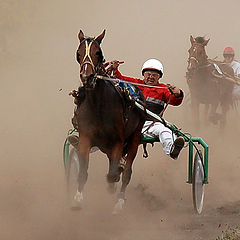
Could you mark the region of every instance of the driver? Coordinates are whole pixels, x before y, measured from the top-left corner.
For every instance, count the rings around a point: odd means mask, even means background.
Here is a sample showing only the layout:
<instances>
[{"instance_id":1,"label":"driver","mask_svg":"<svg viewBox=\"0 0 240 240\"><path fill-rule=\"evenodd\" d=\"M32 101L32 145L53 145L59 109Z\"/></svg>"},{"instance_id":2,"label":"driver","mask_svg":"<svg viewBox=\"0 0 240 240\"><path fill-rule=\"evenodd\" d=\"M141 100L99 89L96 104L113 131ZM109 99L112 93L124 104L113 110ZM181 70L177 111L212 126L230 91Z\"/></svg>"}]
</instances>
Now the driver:
<instances>
[{"instance_id":1,"label":"driver","mask_svg":"<svg viewBox=\"0 0 240 240\"><path fill-rule=\"evenodd\" d=\"M117 61L113 61L110 70L114 71L116 78L131 82L136 83L146 84L146 86L138 86L141 91L146 99L147 108L155 114L159 114L163 113L165 104L170 104L174 106L177 106L181 104L184 96L184 94L182 90L174 86L164 84L159 82L163 75L163 65L159 60L155 59L150 59L145 61L142 67L143 80L136 78L128 77L122 75L118 69L118 67L121 62ZM178 137L168 128L161 123L160 122L156 122L149 118L147 118L142 130L143 136L158 137L163 147L164 152L172 158L177 159L181 150L184 146L184 138L180 136ZM159 88L149 87L147 85L152 86L161 87Z\"/></svg>"},{"instance_id":2,"label":"driver","mask_svg":"<svg viewBox=\"0 0 240 240\"><path fill-rule=\"evenodd\" d=\"M240 79L240 63L234 59L235 53L233 48L231 47L226 47L223 52L224 62L228 64L233 68L235 77ZM234 100L238 99L239 101L240 97L240 86L236 84L235 83L232 94Z\"/></svg>"}]
</instances>

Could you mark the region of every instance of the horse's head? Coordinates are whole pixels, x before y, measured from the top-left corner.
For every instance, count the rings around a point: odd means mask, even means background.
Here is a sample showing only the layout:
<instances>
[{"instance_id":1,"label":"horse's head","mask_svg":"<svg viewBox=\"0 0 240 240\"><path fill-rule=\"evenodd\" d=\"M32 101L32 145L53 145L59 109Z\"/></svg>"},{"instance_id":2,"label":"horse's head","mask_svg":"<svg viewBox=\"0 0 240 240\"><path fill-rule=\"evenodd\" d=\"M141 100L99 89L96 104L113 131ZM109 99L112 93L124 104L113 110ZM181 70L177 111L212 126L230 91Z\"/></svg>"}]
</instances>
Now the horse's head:
<instances>
[{"instance_id":1,"label":"horse's head","mask_svg":"<svg viewBox=\"0 0 240 240\"><path fill-rule=\"evenodd\" d=\"M205 47L208 43L210 39L206 40L205 41L204 37L198 37L194 38L191 36L190 35L191 48L187 51L189 52L188 63L188 68L187 66L188 71L193 70L206 63L208 57L205 50Z\"/></svg>"},{"instance_id":2,"label":"horse's head","mask_svg":"<svg viewBox=\"0 0 240 240\"><path fill-rule=\"evenodd\" d=\"M89 37L85 38L84 33L80 30L78 36L80 43L76 54L77 60L80 65L80 78L83 84L86 88L94 88L94 87L96 83L96 76L99 72L102 66L102 64L104 60L102 51L100 47L101 42L104 37L105 33L105 29L99 36L95 38L91 38Z\"/></svg>"}]
</instances>

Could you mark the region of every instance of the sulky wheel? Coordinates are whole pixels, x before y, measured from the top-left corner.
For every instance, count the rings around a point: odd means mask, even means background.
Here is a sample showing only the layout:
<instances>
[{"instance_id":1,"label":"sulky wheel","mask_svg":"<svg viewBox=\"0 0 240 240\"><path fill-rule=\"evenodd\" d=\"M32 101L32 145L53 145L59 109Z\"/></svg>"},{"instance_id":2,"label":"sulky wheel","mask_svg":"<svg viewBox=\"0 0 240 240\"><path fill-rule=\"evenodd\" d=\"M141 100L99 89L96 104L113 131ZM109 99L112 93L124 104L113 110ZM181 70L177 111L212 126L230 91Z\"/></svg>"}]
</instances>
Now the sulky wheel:
<instances>
[{"instance_id":1,"label":"sulky wheel","mask_svg":"<svg viewBox=\"0 0 240 240\"><path fill-rule=\"evenodd\" d=\"M194 160L194 161L192 184L193 202L195 211L199 214L201 214L203 208L204 192L204 169L202 160L198 152L196 152ZM201 155L201 152L200 153Z\"/></svg>"},{"instance_id":2,"label":"sulky wheel","mask_svg":"<svg viewBox=\"0 0 240 240\"><path fill-rule=\"evenodd\" d=\"M67 184L69 199L71 199L72 200L77 191L78 185L78 180L77 182L79 170L79 164L77 150L74 148L73 147L70 151L68 160L67 169Z\"/></svg>"}]
</instances>

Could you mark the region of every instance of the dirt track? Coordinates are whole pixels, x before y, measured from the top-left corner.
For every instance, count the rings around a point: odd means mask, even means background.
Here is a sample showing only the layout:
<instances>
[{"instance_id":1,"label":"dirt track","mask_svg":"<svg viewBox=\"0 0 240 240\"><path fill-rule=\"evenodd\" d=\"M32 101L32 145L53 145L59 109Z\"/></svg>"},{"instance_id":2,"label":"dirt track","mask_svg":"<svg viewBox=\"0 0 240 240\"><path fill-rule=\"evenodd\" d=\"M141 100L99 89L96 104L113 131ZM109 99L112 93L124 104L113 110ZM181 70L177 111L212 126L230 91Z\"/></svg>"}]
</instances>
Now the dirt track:
<instances>
[{"instance_id":1,"label":"dirt track","mask_svg":"<svg viewBox=\"0 0 240 240\"><path fill-rule=\"evenodd\" d=\"M105 27L107 31L102 46L106 60L118 59L126 62L121 68L124 74L140 77L140 67L147 58L154 57L161 59L165 67L164 82L174 83L188 93L184 76L186 67L187 51L190 45L189 36L206 35L211 38L207 51L209 57L221 56L222 49L227 45L234 47L239 58L239 38L238 25L234 25L240 4L235 1L232 7L216 1L201 6L196 10L192 1L174 1L170 3L155 1L131 1L130 5L128 1L92 1L88 3L80 1L41 1L41 3L32 3L28 0L24 0L20 3L3 0L1 4L1 30L3 34L0 39L1 87L0 101L1 117L1 143L0 154L1 158L0 205L0 235L2 239L12 240L17 238L21 240L32 239L106 240L161 239L182 240L215 239L228 224L232 226L239 225L240 210L239 183L240 157L238 136L240 131L238 113L232 110L229 115L225 134L220 134L217 128L211 125L196 130L191 126L187 103L177 108L169 108L165 118L197 136L201 136L210 145L209 183L205 189L205 202L203 214L198 216L193 213L191 190L191 186L186 183L187 175L187 150L183 151L179 161L173 161L165 156L159 144L153 148L149 147L150 158L142 159L142 149L140 149L134 164L133 178L127 191L127 204L122 216L112 216L111 212L116 196L107 194L105 177L107 170L107 161L104 155L97 152L91 156L88 182L85 189L85 208L79 212L70 211L66 205L64 173L62 161L62 147L67 131L71 126L70 121L73 109L73 101L67 94L79 84L79 70L75 58L75 51L78 45L77 34L80 28L88 35L97 36ZM231 28L225 23L226 7L230 13ZM89 14L91 8L93 13Z\"/></svg>"}]
</instances>

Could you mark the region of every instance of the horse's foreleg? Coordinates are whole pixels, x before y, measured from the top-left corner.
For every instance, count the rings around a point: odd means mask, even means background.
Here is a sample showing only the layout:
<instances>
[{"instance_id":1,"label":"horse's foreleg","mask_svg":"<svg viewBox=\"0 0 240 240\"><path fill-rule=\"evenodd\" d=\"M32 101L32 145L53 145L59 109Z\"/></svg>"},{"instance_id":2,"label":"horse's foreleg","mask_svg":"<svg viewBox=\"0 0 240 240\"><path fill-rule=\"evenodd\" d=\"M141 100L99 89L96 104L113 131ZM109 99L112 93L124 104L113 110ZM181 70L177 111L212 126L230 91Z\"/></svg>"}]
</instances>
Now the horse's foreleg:
<instances>
[{"instance_id":1,"label":"horse's foreleg","mask_svg":"<svg viewBox=\"0 0 240 240\"><path fill-rule=\"evenodd\" d=\"M82 192L83 189L88 177L88 173L89 157L89 153L85 153L87 152L83 153L79 153L79 166L80 166L78 178L79 185L78 186L78 191L81 192Z\"/></svg>"},{"instance_id":2,"label":"horse's foreleg","mask_svg":"<svg viewBox=\"0 0 240 240\"><path fill-rule=\"evenodd\" d=\"M107 181L110 183L118 182L120 180L120 176L121 172L119 168L119 163L122 155L123 149L123 144L124 143L120 142L116 144L115 145L110 153L107 154L109 159L109 170L107 176Z\"/></svg>"},{"instance_id":3,"label":"horse's foreleg","mask_svg":"<svg viewBox=\"0 0 240 240\"><path fill-rule=\"evenodd\" d=\"M90 145L88 141L83 139L83 137L81 137L81 141L79 142L78 149L79 168L78 177L78 188L74 197L75 208L76 207L81 208L82 203L83 199L83 189L88 177L88 173L89 157Z\"/></svg>"},{"instance_id":4,"label":"horse's foreleg","mask_svg":"<svg viewBox=\"0 0 240 240\"><path fill-rule=\"evenodd\" d=\"M215 103L211 104L211 107L209 117L209 121L213 123L215 125L217 124L219 119L219 115L217 113L217 108L219 104L218 103Z\"/></svg>"},{"instance_id":5,"label":"horse's foreleg","mask_svg":"<svg viewBox=\"0 0 240 240\"><path fill-rule=\"evenodd\" d=\"M117 198L117 202L114 207L113 212L113 214L117 214L121 211L122 211L126 200L125 195L126 188L129 183L131 179L132 171L132 164L134 159L136 155L137 150L137 146L136 145L136 149L134 152L132 151L127 154L125 168L122 175L122 183L120 191Z\"/></svg>"},{"instance_id":6,"label":"horse's foreleg","mask_svg":"<svg viewBox=\"0 0 240 240\"><path fill-rule=\"evenodd\" d=\"M229 109L230 108L226 105L228 104L222 104L221 106L222 110L222 114L220 120L220 129L222 132L225 128L227 119L227 113Z\"/></svg>"},{"instance_id":7,"label":"horse's foreleg","mask_svg":"<svg viewBox=\"0 0 240 240\"><path fill-rule=\"evenodd\" d=\"M117 214L118 213L122 210L125 203L126 198L125 197L125 193L127 186L129 183L131 179L132 171L132 165L134 160L137 153L140 137L140 133L139 132L133 136L129 142L128 140L128 150L127 155L125 159L126 161L124 169L122 176L122 184L119 195L118 196L117 202L114 207L113 214Z\"/></svg>"}]
</instances>

